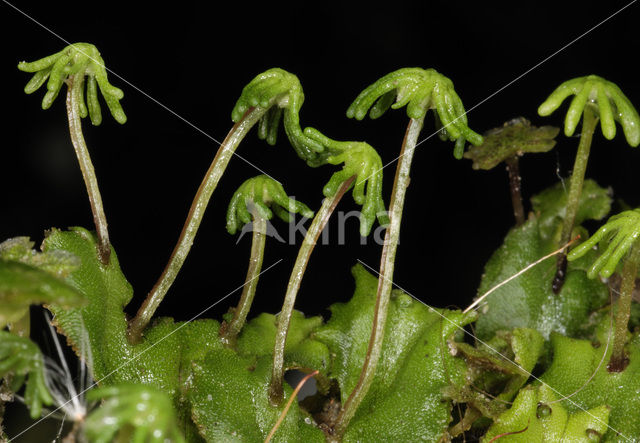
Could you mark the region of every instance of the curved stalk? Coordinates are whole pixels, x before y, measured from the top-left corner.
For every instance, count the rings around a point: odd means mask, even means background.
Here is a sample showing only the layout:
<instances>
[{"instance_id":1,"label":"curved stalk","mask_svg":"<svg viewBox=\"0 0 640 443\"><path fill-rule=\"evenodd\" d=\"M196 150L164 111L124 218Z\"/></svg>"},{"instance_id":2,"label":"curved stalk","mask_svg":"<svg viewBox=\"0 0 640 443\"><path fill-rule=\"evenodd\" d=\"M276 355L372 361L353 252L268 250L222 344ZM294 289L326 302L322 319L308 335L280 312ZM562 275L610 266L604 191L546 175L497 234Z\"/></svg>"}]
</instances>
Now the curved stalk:
<instances>
[{"instance_id":1,"label":"curved stalk","mask_svg":"<svg viewBox=\"0 0 640 443\"><path fill-rule=\"evenodd\" d=\"M191 248L208 203L236 148L249 131L266 112L269 108L255 107L247 110L242 119L234 125L220 146L207 173L196 194L177 243L163 272L143 303L134 318L129 322L128 337L131 343L141 342L142 332L148 323L174 281L186 258Z\"/></svg>"},{"instance_id":2,"label":"curved stalk","mask_svg":"<svg viewBox=\"0 0 640 443\"><path fill-rule=\"evenodd\" d=\"M254 298L257 285L262 266L265 246L266 234L266 220L257 214L257 211L253 211L253 225L251 254L243 291L238 305L235 309L233 318L220 333L221 340L227 346L231 347L235 346L237 336L243 327L245 322Z\"/></svg>"},{"instance_id":3,"label":"curved stalk","mask_svg":"<svg viewBox=\"0 0 640 443\"><path fill-rule=\"evenodd\" d=\"M563 245L570 241L575 219L579 206L580 199L593 135L598 119L594 111L591 106L585 106L583 115L581 136L571 177L565 217L563 223L560 244ZM557 265L557 270L552 285L552 289L555 294L559 293L564 283L567 265L567 253L566 251L558 256Z\"/></svg>"},{"instance_id":4,"label":"curved stalk","mask_svg":"<svg viewBox=\"0 0 640 443\"><path fill-rule=\"evenodd\" d=\"M411 119L407 128L403 142L396 172L389 210L390 224L386 231L381 258L380 276L378 281L377 296L372 329L367 352L361 373L357 384L344 404L335 427L334 432L339 441L345 432L350 421L370 388L382 350L387 315L392 286L395 257L398 243L403 208L406 192L410 179L410 168L417 140L423 125L424 117L417 119Z\"/></svg>"},{"instance_id":5,"label":"curved stalk","mask_svg":"<svg viewBox=\"0 0 640 443\"><path fill-rule=\"evenodd\" d=\"M84 83L84 74L80 73L69 77L66 102L68 120L71 139L81 170L88 194L97 234L98 240L98 255L102 264L107 265L109 262L111 249L107 227L107 222L95 172L82 131L80 109L84 105L82 95L75 92L82 91L82 85L74 87L74 82Z\"/></svg>"},{"instance_id":6,"label":"curved stalk","mask_svg":"<svg viewBox=\"0 0 640 443\"><path fill-rule=\"evenodd\" d=\"M316 214L300 248L298 255L291 274L281 312L278 316L274 350L274 356L271 381L269 388L269 398L272 405L279 406L283 399L284 355L286 340L296 297L311 254L321 233L340 200L356 178L355 175L344 181L333 197L324 199L321 207Z\"/></svg>"},{"instance_id":7,"label":"curved stalk","mask_svg":"<svg viewBox=\"0 0 640 443\"><path fill-rule=\"evenodd\" d=\"M620 288L620 297L617 303L615 315L614 337L611 358L607 367L610 372L620 372L626 368L628 361L625 353L624 346L627 341L628 329L633 291L635 287L636 278L640 267L640 245L636 243L632 247L626 260L623 266L622 275L622 280Z\"/></svg>"}]
</instances>

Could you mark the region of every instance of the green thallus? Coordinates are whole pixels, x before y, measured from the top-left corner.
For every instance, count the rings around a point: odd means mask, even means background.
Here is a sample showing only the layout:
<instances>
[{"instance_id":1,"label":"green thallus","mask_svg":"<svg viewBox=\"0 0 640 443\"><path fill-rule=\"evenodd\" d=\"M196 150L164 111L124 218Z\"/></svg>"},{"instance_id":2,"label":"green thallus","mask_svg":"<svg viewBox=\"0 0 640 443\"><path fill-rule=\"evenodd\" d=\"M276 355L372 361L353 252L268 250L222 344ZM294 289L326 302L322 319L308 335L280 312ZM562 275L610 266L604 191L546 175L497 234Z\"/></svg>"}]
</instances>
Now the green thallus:
<instances>
[{"instance_id":1,"label":"green thallus","mask_svg":"<svg viewBox=\"0 0 640 443\"><path fill-rule=\"evenodd\" d=\"M440 127L440 134L443 139L455 140L454 156L458 159L462 157L466 140L477 146L483 142L483 138L468 127L466 114L462 102L455 91L451 80L432 69L405 68L390 73L368 87L356 98L347 111L347 116L362 120L368 112L371 118L376 119L390 108L397 109L407 105L407 113L410 119L402 145L393 188L389 212L390 224L387 229L381 258L380 275L378 282L377 301L368 350L359 380L343 406L335 428L335 434L338 439L344 434L350 421L370 388L382 350L385 326L392 285L394 265L404 201L409 181L409 172L418 137L423 125L425 115L430 108L435 110L436 127Z\"/></svg>"},{"instance_id":2,"label":"green thallus","mask_svg":"<svg viewBox=\"0 0 640 443\"><path fill-rule=\"evenodd\" d=\"M567 81L558 86L546 100L538 107L538 114L546 117L557 109L568 96L575 95L565 117L564 133L568 137L572 136L582 117L582 131L570 182L566 214L563 224L560 244L565 244L570 240L580 200L593 134L599 117L602 134L611 141L616 135L616 120L622 126L627 143L634 148L640 144L640 117L630 101L615 84L595 75L589 75ZM557 294L561 289L565 279L567 254L563 253L558 258L556 275L552 284L553 291Z\"/></svg>"},{"instance_id":3,"label":"green thallus","mask_svg":"<svg viewBox=\"0 0 640 443\"><path fill-rule=\"evenodd\" d=\"M245 225L252 222L252 240L251 255L242 294L238 305L233 311L233 319L228 323L224 323L220 330L220 337L226 345L234 346L238 334L244 325L254 297L263 260L266 232L267 220L271 220L274 212L279 218L288 223L292 220L291 213L298 213L307 218L313 217L314 213L306 205L291 198L287 195L282 185L266 175L262 175L246 180L233 195L227 213L227 231L233 235Z\"/></svg>"},{"instance_id":4,"label":"green thallus","mask_svg":"<svg viewBox=\"0 0 640 443\"><path fill-rule=\"evenodd\" d=\"M17 68L25 72L35 73L23 90L28 94L33 93L47 82L47 91L42 101L42 109L48 109L58 95L63 83L67 83L67 95L66 104L71 138L81 169L87 190L99 240L98 253L102 264L108 264L111 251L106 218L96 176L81 128L81 119L89 115L93 125L100 125L102 117L98 96L98 87L115 120L123 125L127 121L126 116L119 102L123 97L123 91L109 83L104 62L95 46L87 43L76 43L66 47L60 52L30 63L20 62ZM86 78L86 102L85 99L85 76Z\"/></svg>"},{"instance_id":5,"label":"green thallus","mask_svg":"<svg viewBox=\"0 0 640 443\"><path fill-rule=\"evenodd\" d=\"M572 261L583 256L601 242L604 250L588 271L588 278L594 278L598 275L604 278L610 277L616 270L620 261L625 261L622 270L622 280L620 288L620 295L615 312L615 326L613 346L610 362L608 368L612 372L618 372L624 369L628 362L624 348L627 338L633 290L640 266L640 209L633 209L613 216L592 236L586 241L575 248L568 256L568 260Z\"/></svg>"},{"instance_id":6,"label":"green thallus","mask_svg":"<svg viewBox=\"0 0 640 443\"><path fill-rule=\"evenodd\" d=\"M178 427L171 398L166 393L151 385L131 383L121 383L90 390L86 395L89 400L102 400L102 405L88 416L85 423L87 437L94 443L107 443L113 441L150 442L159 443L169 441L176 443L186 442Z\"/></svg>"}]
</instances>

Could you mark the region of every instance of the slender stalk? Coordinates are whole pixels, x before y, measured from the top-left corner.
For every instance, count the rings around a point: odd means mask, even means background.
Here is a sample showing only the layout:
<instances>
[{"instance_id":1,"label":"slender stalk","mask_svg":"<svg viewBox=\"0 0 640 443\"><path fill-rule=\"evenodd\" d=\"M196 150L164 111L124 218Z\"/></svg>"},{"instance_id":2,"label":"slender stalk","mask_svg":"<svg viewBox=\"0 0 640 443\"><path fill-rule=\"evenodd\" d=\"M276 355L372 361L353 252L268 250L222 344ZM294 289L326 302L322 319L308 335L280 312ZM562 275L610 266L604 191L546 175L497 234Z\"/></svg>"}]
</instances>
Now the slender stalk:
<instances>
[{"instance_id":1,"label":"slender stalk","mask_svg":"<svg viewBox=\"0 0 640 443\"><path fill-rule=\"evenodd\" d=\"M79 73L69 77L66 101L66 105L71 139L80 167L88 194L97 234L98 240L98 256L102 264L107 265L110 259L111 249L107 227L107 222L95 172L82 131L80 111L82 96L78 94L74 93L75 88L73 86L74 82L83 82L84 73Z\"/></svg>"},{"instance_id":2,"label":"slender stalk","mask_svg":"<svg viewBox=\"0 0 640 443\"><path fill-rule=\"evenodd\" d=\"M622 280L620 288L620 297L616 305L615 317L614 336L611 358L607 367L610 372L620 372L625 369L628 363L628 359L625 354L624 347L627 340L628 330L633 291L635 287L635 283L640 267L640 244L636 243L632 247L625 261L622 272Z\"/></svg>"},{"instance_id":3,"label":"slender stalk","mask_svg":"<svg viewBox=\"0 0 640 443\"><path fill-rule=\"evenodd\" d=\"M300 248L298 255L291 274L282 308L277 320L277 329L275 338L274 355L271 381L269 388L269 398L272 405L279 406L283 399L284 353L288 331L296 297L311 254L321 233L340 200L353 182L356 176L354 175L344 182L333 197L324 199L321 207L316 214Z\"/></svg>"},{"instance_id":4,"label":"slender stalk","mask_svg":"<svg viewBox=\"0 0 640 443\"><path fill-rule=\"evenodd\" d=\"M242 294L238 305L235 309L233 319L220 332L222 342L227 346L234 347L236 342L237 336L243 327L245 322L254 298L257 285L262 266L265 246L266 234L266 220L254 211L253 218L253 225L251 255Z\"/></svg>"},{"instance_id":5,"label":"slender stalk","mask_svg":"<svg viewBox=\"0 0 640 443\"><path fill-rule=\"evenodd\" d=\"M378 281L377 296L372 328L368 349L358 382L346 401L338 418L334 433L339 441L360 404L365 397L372 383L378 361L381 355L389 301L391 293L395 258L398 242L403 208L406 192L410 179L409 174L416 143L424 122L424 117L420 119L411 119L406 131L401 150L392 193L389 211L390 224L386 231L381 258L380 276Z\"/></svg>"},{"instance_id":6,"label":"slender stalk","mask_svg":"<svg viewBox=\"0 0 640 443\"><path fill-rule=\"evenodd\" d=\"M507 170L509 178L510 190L516 226L521 226L525 220L525 215L521 191L521 178L519 168L519 160L516 155L505 160Z\"/></svg>"},{"instance_id":7,"label":"slender stalk","mask_svg":"<svg viewBox=\"0 0 640 443\"><path fill-rule=\"evenodd\" d=\"M174 281L189 252L209 201L234 152L247 133L264 114L268 108L255 107L248 110L240 121L234 125L220 146L206 175L195 196L186 220L176 245L167 264L160 277L146 298L135 316L129 323L128 334L130 343L137 343L141 341L143 331Z\"/></svg>"},{"instance_id":8,"label":"slender stalk","mask_svg":"<svg viewBox=\"0 0 640 443\"><path fill-rule=\"evenodd\" d=\"M570 241L576 215L579 208L579 204L593 135L598 119L592 107L589 105L584 108L582 123L582 131L571 178L566 210L565 216L562 229L560 244L565 244ZM552 289L554 293L558 294L563 286L566 272L567 262L567 251L558 256L557 265L557 270L552 285Z\"/></svg>"}]
</instances>

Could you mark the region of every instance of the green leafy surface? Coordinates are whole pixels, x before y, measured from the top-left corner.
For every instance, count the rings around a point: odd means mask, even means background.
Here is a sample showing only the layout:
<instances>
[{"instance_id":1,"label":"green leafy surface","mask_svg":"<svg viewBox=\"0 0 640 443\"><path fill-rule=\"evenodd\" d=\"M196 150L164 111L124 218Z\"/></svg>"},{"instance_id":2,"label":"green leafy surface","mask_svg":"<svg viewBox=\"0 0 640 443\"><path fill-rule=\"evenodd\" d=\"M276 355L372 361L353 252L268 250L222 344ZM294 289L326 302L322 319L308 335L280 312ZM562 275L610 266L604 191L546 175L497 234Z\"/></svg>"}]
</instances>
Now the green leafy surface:
<instances>
[{"instance_id":1,"label":"green leafy surface","mask_svg":"<svg viewBox=\"0 0 640 443\"><path fill-rule=\"evenodd\" d=\"M555 260L549 259L539 264L500 287L487 296L479 309L481 314L476 324L476 335L483 340L491 338L496 331L517 328L529 328L536 329L547 339L552 331L572 335L579 333L593 310L605 304L608 299L608 291L606 285L596 280L589 280L585 272L569 268L564 286L558 296L551 291L551 283L555 270ZM487 264L478 292L481 295L514 275L549 252L540 236L537 219L533 217L520 227L515 228L510 231L500 249L496 251Z\"/></svg>"},{"instance_id":2,"label":"green leafy surface","mask_svg":"<svg viewBox=\"0 0 640 443\"><path fill-rule=\"evenodd\" d=\"M611 408L608 423L609 427L604 434L604 441L637 441L640 435L640 363L640 337L634 336L628 345L629 365L621 372L610 372L606 369L612 346L607 346L609 319L604 319L607 327L599 333L599 347L595 348L590 341L574 339L555 334L551 337L554 359L548 370L541 376L541 380L549 385L561 395L566 396L576 393L570 399L562 402L563 407L572 412L599 407L605 405Z\"/></svg>"},{"instance_id":3,"label":"green leafy surface","mask_svg":"<svg viewBox=\"0 0 640 443\"><path fill-rule=\"evenodd\" d=\"M560 181L555 185L539 193L531 198L533 210L538 216L538 220L541 236L556 243L560 239L561 223L566 213L568 191ZM612 200L612 190L600 187L594 180L586 179L583 184L579 208L576 215L575 227L587 220L601 220L610 212Z\"/></svg>"},{"instance_id":4,"label":"green leafy surface","mask_svg":"<svg viewBox=\"0 0 640 443\"><path fill-rule=\"evenodd\" d=\"M87 396L88 400L103 400L101 407L95 410L86 419L86 432L91 441L95 443L107 443L116 440L124 441L129 439L134 443L163 443L167 441L175 443L183 443L184 439L179 431L175 421L174 411L171 398L161 391L146 385L130 383L121 384L95 389L89 392Z\"/></svg>"},{"instance_id":5,"label":"green leafy surface","mask_svg":"<svg viewBox=\"0 0 640 443\"><path fill-rule=\"evenodd\" d=\"M546 340L553 331L573 336L580 333L588 322L589 314L607 302L608 292L606 285L596 280L589 280L584 270L584 262L577 261L570 264L564 286L558 296L551 291L551 284L555 271L555 260L551 258L538 264L490 293L479 306L480 315L476 329L477 336L484 340L490 339L498 330L510 330L514 328L530 328L538 330ZM533 197L532 202L535 213L524 225L512 229L507 235L502 246L496 250L486 265L478 292L479 297L557 248L557 240L560 235L566 199L561 183ZM601 219L609 211L611 203L610 193L592 181L586 180L576 223L591 219Z\"/></svg>"},{"instance_id":6,"label":"green leafy surface","mask_svg":"<svg viewBox=\"0 0 640 443\"><path fill-rule=\"evenodd\" d=\"M474 318L456 311L440 310L434 311L400 291L394 291L391 299L382 354L372 386L346 431L343 441L438 441L451 420L451 403L442 397L442 390L449 385L462 383L465 372L464 361L450 355L447 342L460 327L470 322ZM332 355L330 375L338 380L343 402L356 384L366 353L371 327L376 295L377 279L365 271L362 266L358 265L352 269L356 282L356 291L349 303L332 305L332 318L313 335L315 339L327 345Z\"/></svg>"},{"instance_id":7,"label":"green leafy surface","mask_svg":"<svg viewBox=\"0 0 640 443\"><path fill-rule=\"evenodd\" d=\"M5 327L9 323L17 321L27 314L30 304L50 304L54 303L64 307L75 306L84 304L85 300L81 294L62 280L41 269L19 262L0 259L0 329Z\"/></svg>"},{"instance_id":8,"label":"green leafy surface","mask_svg":"<svg viewBox=\"0 0 640 443\"><path fill-rule=\"evenodd\" d=\"M49 405L53 401L45 383L43 357L37 346L26 337L19 337L6 331L0 330L0 380L9 374L14 376L10 385L11 391L18 392L27 376L24 400L30 411L31 417L35 419L40 416L43 404Z\"/></svg>"},{"instance_id":9,"label":"green leafy surface","mask_svg":"<svg viewBox=\"0 0 640 443\"><path fill-rule=\"evenodd\" d=\"M193 364L193 382L198 388L191 391L190 399L193 405L193 417L206 441L219 442L253 442L264 441L269 432L275 424L284 406L277 408L271 406L268 397L268 389L271 373L271 357L242 357L227 348L210 352L204 361ZM272 441L279 442L321 442L325 439L322 431L312 425L312 420L294 402ZM285 388L286 400L293 393L287 384Z\"/></svg>"},{"instance_id":10,"label":"green leafy surface","mask_svg":"<svg viewBox=\"0 0 640 443\"><path fill-rule=\"evenodd\" d=\"M590 442L592 438L602 434L606 431L609 408L603 405L584 411L570 412L560 403L552 403L557 400L557 395L548 387L543 385L537 388L528 387L520 391L511 408L498 417L481 441L486 443L499 436L501 442L524 442L528 443L541 442Z\"/></svg>"},{"instance_id":11,"label":"green leafy surface","mask_svg":"<svg viewBox=\"0 0 640 443\"><path fill-rule=\"evenodd\" d=\"M329 351L326 346L319 342L307 340L310 334L323 323L322 317L315 317L305 318L304 314L294 310L291 317L291 321L285 347L285 366L289 368L295 367L299 368L316 369L325 373L329 365ZM272 355L275 343L277 316L263 312L246 324L241 333L236 346L237 353L246 357L259 357Z\"/></svg>"},{"instance_id":12,"label":"green leafy surface","mask_svg":"<svg viewBox=\"0 0 640 443\"><path fill-rule=\"evenodd\" d=\"M51 253L38 252L33 249L34 243L30 241L28 237L16 237L3 241L0 245L0 329L4 328L8 323L17 322L27 314L29 306L33 304L54 303L66 307L83 305L86 301L81 294L62 280L70 271L78 267L79 259L66 251L58 251Z\"/></svg>"}]
</instances>

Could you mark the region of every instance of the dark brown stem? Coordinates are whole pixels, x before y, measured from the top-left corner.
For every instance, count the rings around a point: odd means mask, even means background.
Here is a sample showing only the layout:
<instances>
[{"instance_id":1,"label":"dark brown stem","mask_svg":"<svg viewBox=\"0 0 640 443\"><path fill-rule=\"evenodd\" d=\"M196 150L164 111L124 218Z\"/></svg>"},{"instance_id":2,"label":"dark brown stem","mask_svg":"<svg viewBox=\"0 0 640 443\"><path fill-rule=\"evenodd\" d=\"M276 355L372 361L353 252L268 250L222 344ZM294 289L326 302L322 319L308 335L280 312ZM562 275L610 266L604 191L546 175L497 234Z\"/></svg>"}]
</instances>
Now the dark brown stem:
<instances>
[{"instance_id":1,"label":"dark brown stem","mask_svg":"<svg viewBox=\"0 0 640 443\"><path fill-rule=\"evenodd\" d=\"M424 117L419 119L411 119L408 126L403 140L394 182L389 210L390 224L386 231L381 257L380 274L378 281L377 296L371 333L367 352L358 382L345 402L335 427L334 434L338 442L342 438L350 421L355 414L360 404L365 397L373 381L377 364L381 356L389 302L391 293L395 258L399 237L402 214L405 196L410 179L409 174L417 139L422 128Z\"/></svg>"},{"instance_id":2,"label":"dark brown stem","mask_svg":"<svg viewBox=\"0 0 640 443\"><path fill-rule=\"evenodd\" d=\"M615 309L614 337L611 358L607 367L610 372L621 372L626 368L628 361L624 348L627 341L629 320L633 293L637 274L640 267L640 245L636 243L632 247L630 252L624 263L622 273L622 281L620 287L620 296L616 304Z\"/></svg>"},{"instance_id":3,"label":"dark brown stem","mask_svg":"<svg viewBox=\"0 0 640 443\"><path fill-rule=\"evenodd\" d=\"M174 281L190 250L210 199L234 152L239 144L248 132L268 109L257 107L248 110L240 121L236 123L220 146L207 173L196 194L177 243L163 272L143 303L134 318L129 322L128 335L130 343L139 343L142 338L142 332L148 323Z\"/></svg>"},{"instance_id":4,"label":"dark brown stem","mask_svg":"<svg viewBox=\"0 0 640 443\"><path fill-rule=\"evenodd\" d=\"M227 346L234 347L236 342L237 337L244 325L255 295L258 280L262 267L266 236L266 220L256 213L258 211L252 211L253 217L252 242L250 259L242 294L238 305L235 309L233 318L225 327L221 328L220 335L222 342Z\"/></svg>"},{"instance_id":5,"label":"dark brown stem","mask_svg":"<svg viewBox=\"0 0 640 443\"><path fill-rule=\"evenodd\" d=\"M272 374L269 390L269 398L272 405L279 406L283 399L284 355L286 340L296 297L311 254L321 233L340 200L356 178L355 174L344 182L332 198L325 198L321 207L316 214L300 248L298 255L291 274L281 312L277 317L277 328L275 340Z\"/></svg>"},{"instance_id":6,"label":"dark brown stem","mask_svg":"<svg viewBox=\"0 0 640 443\"><path fill-rule=\"evenodd\" d=\"M108 265L110 259L111 249L107 227L107 222L95 172L84 137L82 132L80 110L80 105L82 85L74 87L74 82L83 82L85 74L81 73L69 76L66 104L71 139L75 150L88 194L98 240L98 257L103 265Z\"/></svg>"},{"instance_id":7,"label":"dark brown stem","mask_svg":"<svg viewBox=\"0 0 640 443\"><path fill-rule=\"evenodd\" d=\"M514 214L516 222L516 226L521 226L525 221L525 214L521 190L521 178L519 168L519 160L516 155L505 160L507 172L508 172L510 189L511 196Z\"/></svg>"}]
</instances>

